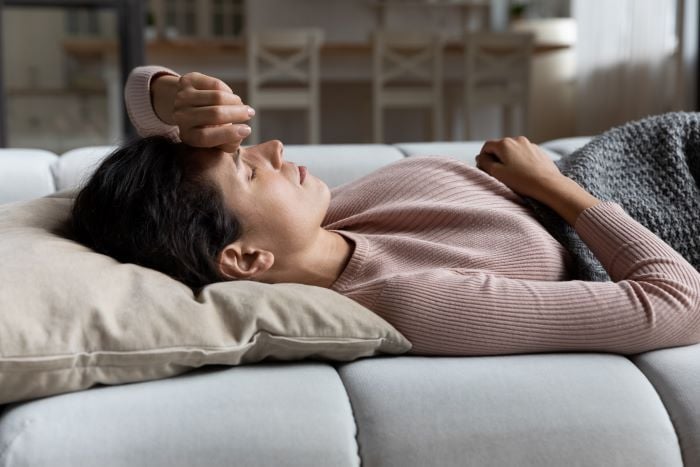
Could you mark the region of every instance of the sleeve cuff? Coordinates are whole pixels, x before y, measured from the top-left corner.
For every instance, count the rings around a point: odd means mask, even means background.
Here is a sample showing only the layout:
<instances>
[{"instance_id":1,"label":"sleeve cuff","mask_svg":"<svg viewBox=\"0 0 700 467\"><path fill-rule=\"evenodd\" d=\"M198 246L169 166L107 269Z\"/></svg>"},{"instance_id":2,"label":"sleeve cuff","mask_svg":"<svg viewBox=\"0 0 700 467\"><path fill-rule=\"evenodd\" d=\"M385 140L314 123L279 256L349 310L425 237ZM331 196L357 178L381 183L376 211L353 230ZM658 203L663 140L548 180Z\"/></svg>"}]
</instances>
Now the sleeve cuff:
<instances>
[{"instance_id":1,"label":"sleeve cuff","mask_svg":"<svg viewBox=\"0 0 700 467\"><path fill-rule=\"evenodd\" d=\"M153 108L150 95L150 83L157 75L168 74L179 77L177 73L165 67L159 66L143 66L133 69L129 75L124 91L127 112L132 123L140 136L144 137L156 135L166 136L179 142L179 131L177 126L168 124L159 119Z\"/></svg>"}]
</instances>

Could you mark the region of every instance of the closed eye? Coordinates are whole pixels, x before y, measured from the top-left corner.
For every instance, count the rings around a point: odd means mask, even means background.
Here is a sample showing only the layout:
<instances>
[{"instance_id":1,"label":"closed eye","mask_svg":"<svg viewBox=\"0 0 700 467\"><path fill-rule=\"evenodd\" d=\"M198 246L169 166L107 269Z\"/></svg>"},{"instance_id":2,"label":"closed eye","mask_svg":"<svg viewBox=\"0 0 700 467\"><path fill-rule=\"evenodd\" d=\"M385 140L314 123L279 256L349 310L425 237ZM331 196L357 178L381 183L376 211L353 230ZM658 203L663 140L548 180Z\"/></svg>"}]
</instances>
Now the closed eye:
<instances>
[{"instance_id":1,"label":"closed eye","mask_svg":"<svg viewBox=\"0 0 700 467\"><path fill-rule=\"evenodd\" d=\"M240 157L241 151L240 146L232 156L232 160L233 159L235 164L238 165L240 162ZM249 181L255 178L257 169L253 166L251 164L251 174L249 178Z\"/></svg>"}]
</instances>

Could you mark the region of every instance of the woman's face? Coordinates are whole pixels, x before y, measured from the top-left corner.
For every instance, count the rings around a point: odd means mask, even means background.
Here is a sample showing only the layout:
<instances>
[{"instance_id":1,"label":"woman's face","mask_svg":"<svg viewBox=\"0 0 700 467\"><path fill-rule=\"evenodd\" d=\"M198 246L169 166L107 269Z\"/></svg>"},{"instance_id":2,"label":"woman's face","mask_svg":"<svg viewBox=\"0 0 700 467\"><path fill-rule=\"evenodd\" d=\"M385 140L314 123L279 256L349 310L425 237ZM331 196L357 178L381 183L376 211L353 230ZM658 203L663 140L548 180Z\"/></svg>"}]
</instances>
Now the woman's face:
<instances>
[{"instance_id":1,"label":"woman's face","mask_svg":"<svg viewBox=\"0 0 700 467\"><path fill-rule=\"evenodd\" d=\"M243 241L274 253L277 262L309 249L316 238L330 202L330 190L326 184L307 171L304 180L300 182L301 173L298 166L283 159L284 146L279 140L272 140L254 146L242 147L237 154L227 153L219 149L198 149L192 154L204 170L221 188L225 203L239 218L244 228Z\"/></svg>"}]
</instances>

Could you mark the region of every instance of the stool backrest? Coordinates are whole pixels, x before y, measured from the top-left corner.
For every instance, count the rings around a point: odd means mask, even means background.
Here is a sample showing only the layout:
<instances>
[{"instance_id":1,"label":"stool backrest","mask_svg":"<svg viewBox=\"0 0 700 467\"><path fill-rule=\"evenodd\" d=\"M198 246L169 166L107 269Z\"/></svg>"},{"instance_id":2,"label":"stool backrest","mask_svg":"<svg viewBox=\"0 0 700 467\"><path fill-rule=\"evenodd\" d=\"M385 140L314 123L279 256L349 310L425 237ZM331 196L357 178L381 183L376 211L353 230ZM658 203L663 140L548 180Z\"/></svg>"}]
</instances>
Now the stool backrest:
<instances>
[{"instance_id":1,"label":"stool backrest","mask_svg":"<svg viewBox=\"0 0 700 467\"><path fill-rule=\"evenodd\" d=\"M466 69L465 78L468 82L468 85L477 86L485 84L501 84L507 86L513 83L528 85L529 79L534 40L534 36L529 33L499 32L466 32L465 37L465 61Z\"/></svg>"},{"instance_id":2,"label":"stool backrest","mask_svg":"<svg viewBox=\"0 0 700 467\"><path fill-rule=\"evenodd\" d=\"M252 131L247 141L252 144L259 143L261 120L265 109L307 109L308 123L308 144L320 144L320 49L324 39L323 30L318 28L287 28L256 31L247 35L248 86L248 102L258 111L251 127Z\"/></svg>"},{"instance_id":3,"label":"stool backrest","mask_svg":"<svg viewBox=\"0 0 700 467\"><path fill-rule=\"evenodd\" d=\"M442 55L445 38L439 33L424 31L401 31L379 30L374 32L373 41L373 138L376 143L384 142L383 109L388 108L426 108L431 110L432 136L434 140L440 140L442 136L443 95L442 90Z\"/></svg>"},{"instance_id":4,"label":"stool backrest","mask_svg":"<svg viewBox=\"0 0 700 467\"><path fill-rule=\"evenodd\" d=\"M373 45L375 79L382 85L389 85L395 82L427 83L431 84L440 83L442 75L442 51L444 43L443 37L437 33L414 31L400 31L380 30L374 32Z\"/></svg>"},{"instance_id":5,"label":"stool backrest","mask_svg":"<svg viewBox=\"0 0 700 467\"><path fill-rule=\"evenodd\" d=\"M290 81L304 84L318 82L319 72L319 53L324 37L323 29L315 28L296 28L292 29L279 29L258 31L250 33L247 38L248 78L254 88L269 83L284 81Z\"/></svg>"},{"instance_id":6,"label":"stool backrest","mask_svg":"<svg viewBox=\"0 0 700 467\"><path fill-rule=\"evenodd\" d=\"M471 139L471 113L473 108L486 105L500 105L503 109L503 135L513 135L511 111L515 107L519 107L521 115L521 134L526 134L528 130L530 74L534 42L534 37L531 33L513 32L465 32L464 39L464 139Z\"/></svg>"}]
</instances>

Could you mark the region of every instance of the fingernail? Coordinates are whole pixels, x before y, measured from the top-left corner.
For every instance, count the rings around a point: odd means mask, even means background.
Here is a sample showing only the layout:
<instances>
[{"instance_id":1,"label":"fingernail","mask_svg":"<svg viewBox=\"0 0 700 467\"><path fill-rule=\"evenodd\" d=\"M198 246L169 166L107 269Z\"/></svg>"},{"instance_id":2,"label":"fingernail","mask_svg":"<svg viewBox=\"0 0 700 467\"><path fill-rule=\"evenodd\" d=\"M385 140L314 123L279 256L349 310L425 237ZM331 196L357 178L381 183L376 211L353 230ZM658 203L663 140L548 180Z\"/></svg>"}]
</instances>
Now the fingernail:
<instances>
[{"instance_id":1,"label":"fingernail","mask_svg":"<svg viewBox=\"0 0 700 467\"><path fill-rule=\"evenodd\" d=\"M251 128L248 126L241 126L243 127L239 127L237 131L238 135L243 137L248 136L251 132Z\"/></svg>"},{"instance_id":2,"label":"fingernail","mask_svg":"<svg viewBox=\"0 0 700 467\"><path fill-rule=\"evenodd\" d=\"M251 107L249 106L247 111L249 116L251 117L255 115L255 110Z\"/></svg>"}]
</instances>

